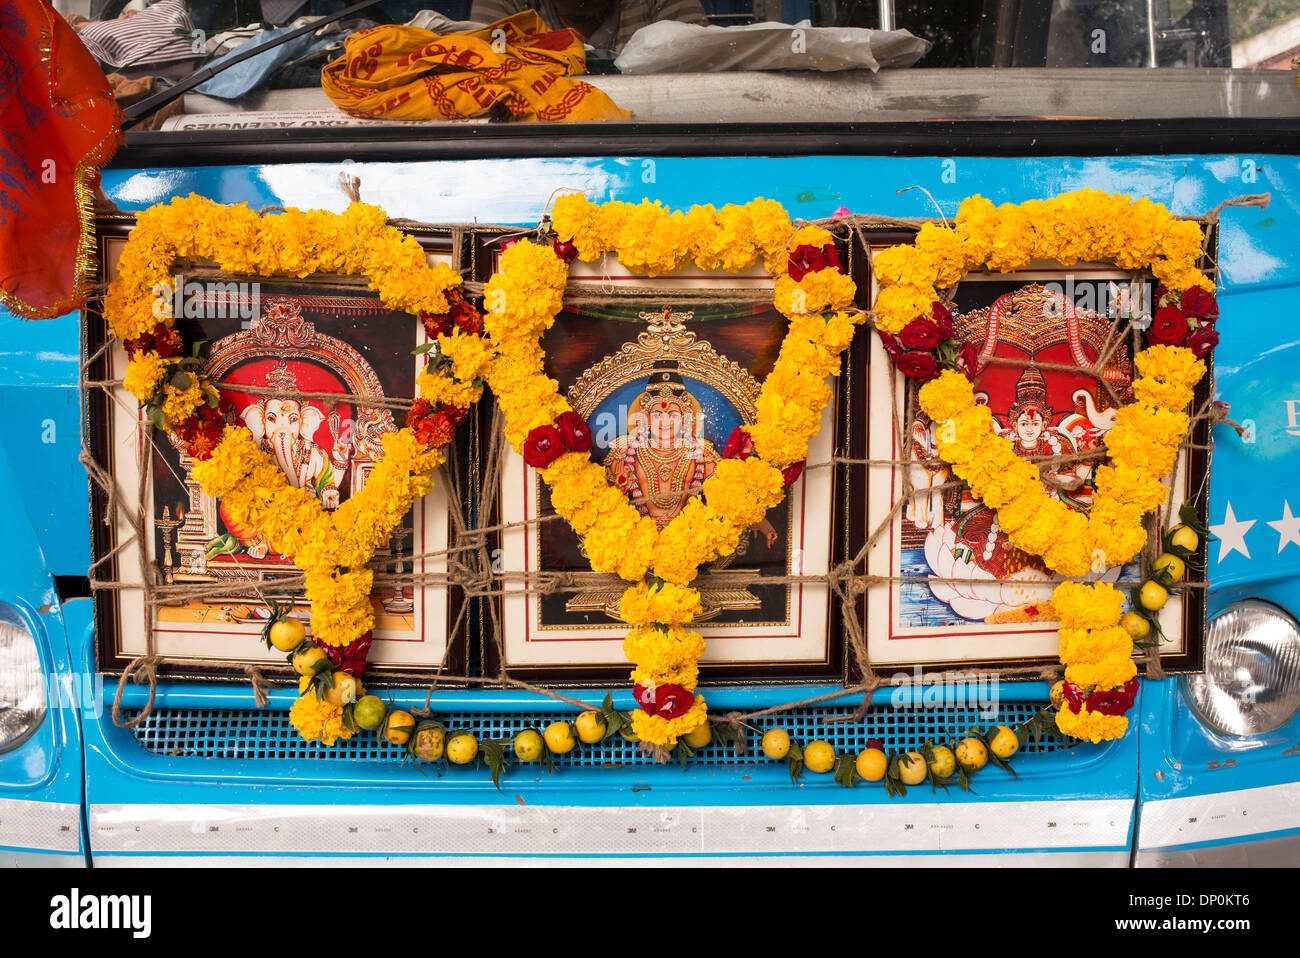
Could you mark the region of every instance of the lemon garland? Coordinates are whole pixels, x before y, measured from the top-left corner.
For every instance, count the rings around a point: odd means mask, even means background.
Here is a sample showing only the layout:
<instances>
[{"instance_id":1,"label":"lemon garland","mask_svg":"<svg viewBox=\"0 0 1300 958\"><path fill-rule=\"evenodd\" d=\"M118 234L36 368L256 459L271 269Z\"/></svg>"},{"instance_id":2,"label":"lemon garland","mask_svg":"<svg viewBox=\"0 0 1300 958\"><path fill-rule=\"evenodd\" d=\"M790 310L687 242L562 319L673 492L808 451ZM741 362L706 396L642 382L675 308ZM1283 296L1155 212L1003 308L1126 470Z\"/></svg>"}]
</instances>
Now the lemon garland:
<instances>
[{"instance_id":1,"label":"lemon garland","mask_svg":"<svg viewBox=\"0 0 1300 958\"><path fill-rule=\"evenodd\" d=\"M462 341L481 339L448 322L439 343L459 343L460 360L449 370L435 364L419 377L417 409L408 426L382 437L383 458L368 475L365 486L330 514L306 488L295 487L245 428L224 424L216 386L208 379L197 356L185 359L172 314L172 264L181 259L210 260L228 274L303 277L320 272L365 276L388 308L419 314L426 324L463 309L478 317L459 297L460 276L443 263L430 267L416 239L388 226L381 208L353 202L343 214L289 209L278 215L262 216L244 206L224 206L194 194L141 211L122 253L117 274L106 295L104 315L110 331L124 342L130 359L123 384L149 410L156 425L181 437L197 461L192 474L206 493L222 501L235 520L260 531L277 552L291 559L304 572L314 640L326 646L346 647L368 633L373 625L371 558L418 499L428 493L456 424L482 392L473 350ZM342 709L323 701L300 700L291 713L295 725L330 743L337 737Z\"/></svg>"},{"instance_id":2,"label":"lemon garland","mask_svg":"<svg viewBox=\"0 0 1300 958\"><path fill-rule=\"evenodd\" d=\"M673 686L694 694L705 641L689 625L701 611L699 592L690 586L703 563L736 550L741 533L785 498L786 477L781 470L803 460L831 393L823 380L838 372L840 358L862 316L845 311L857 289L848 276L824 262L791 276L790 250L824 250L834 243L830 233L813 225L796 229L779 203L759 198L743 206L696 206L687 211L670 211L653 202L593 204L577 193L560 197L553 207L554 246L519 241L502 252L499 271L486 284L484 324L495 352L485 375L506 416L506 439L522 455L531 433L572 412L557 383L545 375L542 336L560 311L569 268L564 252L589 262L612 252L626 268L654 275L672 272L691 262L702 269L742 270L761 260L775 277L774 304L790 321L789 331L757 401L757 421L747 429L755 455L721 460L701 491L661 530L615 487L586 451L565 451L538 470L552 492L552 504L582 538L593 569L633 582L620 601L620 615L632 626L623 643L642 707L632 714L633 731L646 743L666 748L707 721L705 698L697 693L685 710L674 709L671 717L645 711L644 698ZM459 364L461 351L478 349L465 342L449 344L448 357Z\"/></svg>"}]
</instances>

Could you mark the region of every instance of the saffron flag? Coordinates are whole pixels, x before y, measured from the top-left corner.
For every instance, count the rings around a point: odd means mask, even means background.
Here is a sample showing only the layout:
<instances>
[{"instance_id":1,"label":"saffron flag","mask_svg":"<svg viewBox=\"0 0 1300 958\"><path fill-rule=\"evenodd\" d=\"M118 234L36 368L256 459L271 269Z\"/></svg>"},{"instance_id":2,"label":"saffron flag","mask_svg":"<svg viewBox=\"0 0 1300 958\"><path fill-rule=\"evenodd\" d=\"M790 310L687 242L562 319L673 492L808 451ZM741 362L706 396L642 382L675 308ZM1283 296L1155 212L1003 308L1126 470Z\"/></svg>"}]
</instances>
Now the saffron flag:
<instances>
[{"instance_id":1,"label":"saffron flag","mask_svg":"<svg viewBox=\"0 0 1300 958\"><path fill-rule=\"evenodd\" d=\"M121 114L102 71L66 21L44 0L7 0L0 8L0 305L25 318L51 318L81 307L94 267L93 189L100 167L110 158L120 139Z\"/></svg>"},{"instance_id":2,"label":"saffron flag","mask_svg":"<svg viewBox=\"0 0 1300 958\"><path fill-rule=\"evenodd\" d=\"M630 116L599 89L569 76L585 72L585 51L579 35L571 29L549 31L536 12L529 9L472 32L440 34L407 26L382 26L352 34L346 41L344 55L326 65L322 72L322 87L332 101L351 116L405 120L439 119L450 120L479 116L499 106L507 110L512 119L553 121L621 119Z\"/></svg>"}]
</instances>

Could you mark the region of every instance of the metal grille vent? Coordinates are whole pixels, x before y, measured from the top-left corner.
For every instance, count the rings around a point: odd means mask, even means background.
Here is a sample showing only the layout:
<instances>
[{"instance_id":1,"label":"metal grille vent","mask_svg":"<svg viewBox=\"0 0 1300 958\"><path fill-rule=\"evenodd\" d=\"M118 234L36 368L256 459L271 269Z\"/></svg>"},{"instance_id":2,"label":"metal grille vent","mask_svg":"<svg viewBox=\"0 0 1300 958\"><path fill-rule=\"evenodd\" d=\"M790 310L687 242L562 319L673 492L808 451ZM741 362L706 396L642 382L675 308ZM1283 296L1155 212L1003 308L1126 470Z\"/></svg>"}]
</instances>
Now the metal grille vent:
<instances>
[{"instance_id":1,"label":"metal grille vent","mask_svg":"<svg viewBox=\"0 0 1300 958\"><path fill-rule=\"evenodd\" d=\"M287 711L267 709L211 709L155 708L145 720L130 730L141 746L151 752L172 756L250 760L328 760L350 762L400 762L404 750L365 732L330 747L304 740L289 723ZM825 739L841 754L858 752L869 739L882 739L887 748L914 748L931 739L936 742L960 737L968 728L1004 724L1014 727L1042 708L1041 702L1002 702L996 720L988 721L975 706L934 709L897 709L886 706L872 707L860 723L825 723L822 718L852 714L849 707L812 708L759 718L748 723L759 732L749 736L749 755L737 755L733 748L713 745L697 752L691 764L720 766L753 765L769 762L758 748L758 739L765 730L782 726L797 740ZM480 738L509 739L528 726L543 729L549 722L573 718L574 712L480 713L438 712L438 719L450 729L467 728ZM595 745L582 746L556 760L557 764L585 766L650 763L634 744L615 736ZM1022 751L1033 754L1069 747L1062 741L1045 739L1040 744L1028 743Z\"/></svg>"}]
</instances>

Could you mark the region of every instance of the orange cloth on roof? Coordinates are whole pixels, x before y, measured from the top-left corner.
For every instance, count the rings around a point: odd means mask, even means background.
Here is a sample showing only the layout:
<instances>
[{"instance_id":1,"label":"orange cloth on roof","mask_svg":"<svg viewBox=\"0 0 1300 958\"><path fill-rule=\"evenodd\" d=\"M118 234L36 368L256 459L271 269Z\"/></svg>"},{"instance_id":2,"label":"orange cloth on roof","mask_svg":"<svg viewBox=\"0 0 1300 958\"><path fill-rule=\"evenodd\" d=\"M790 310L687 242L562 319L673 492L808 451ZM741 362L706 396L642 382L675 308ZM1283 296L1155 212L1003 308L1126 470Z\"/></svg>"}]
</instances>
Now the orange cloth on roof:
<instances>
[{"instance_id":1,"label":"orange cloth on roof","mask_svg":"<svg viewBox=\"0 0 1300 958\"><path fill-rule=\"evenodd\" d=\"M44 0L12 0L0 6L0 305L25 318L52 318L80 307L95 267L92 203L98 168L110 158L119 141L121 115L102 70L65 20Z\"/></svg>"},{"instance_id":2,"label":"orange cloth on roof","mask_svg":"<svg viewBox=\"0 0 1300 958\"><path fill-rule=\"evenodd\" d=\"M322 87L332 101L351 116L402 120L457 119L479 116L501 104L513 119L554 121L622 119L630 115L592 85L568 77L585 72L585 52L579 35L571 29L549 31L535 11L527 10L470 33L441 34L405 26L381 26L353 34L346 40L345 53L322 70Z\"/></svg>"}]
</instances>

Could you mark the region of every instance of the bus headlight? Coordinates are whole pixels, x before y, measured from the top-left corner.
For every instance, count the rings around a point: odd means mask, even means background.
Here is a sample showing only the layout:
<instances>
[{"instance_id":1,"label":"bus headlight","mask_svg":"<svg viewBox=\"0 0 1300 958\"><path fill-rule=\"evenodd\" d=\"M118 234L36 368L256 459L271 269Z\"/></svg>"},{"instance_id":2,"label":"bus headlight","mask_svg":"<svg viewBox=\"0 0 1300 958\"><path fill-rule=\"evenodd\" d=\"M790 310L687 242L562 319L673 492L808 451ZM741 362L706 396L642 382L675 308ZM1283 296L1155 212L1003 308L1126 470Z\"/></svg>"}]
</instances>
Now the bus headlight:
<instances>
[{"instance_id":1,"label":"bus headlight","mask_svg":"<svg viewBox=\"0 0 1300 958\"><path fill-rule=\"evenodd\" d=\"M1267 603L1249 600L1232 604L1210 622L1205 655L1206 673L1187 677L1185 688L1190 705L1204 724L1220 734L1241 737L1269 732L1287 723L1300 707L1300 628L1291 616Z\"/></svg>"},{"instance_id":2,"label":"bus headlight","mask_svg":"<svg viewBox=\"0 0 1300 958\"><path fill-rule=\"evenodd\" d=\"M0 754L19 746L38 728L45 715L47 706L43 673L35 637L21 616L5 604L0 604Z\"/></svg>"}]
</instances>

